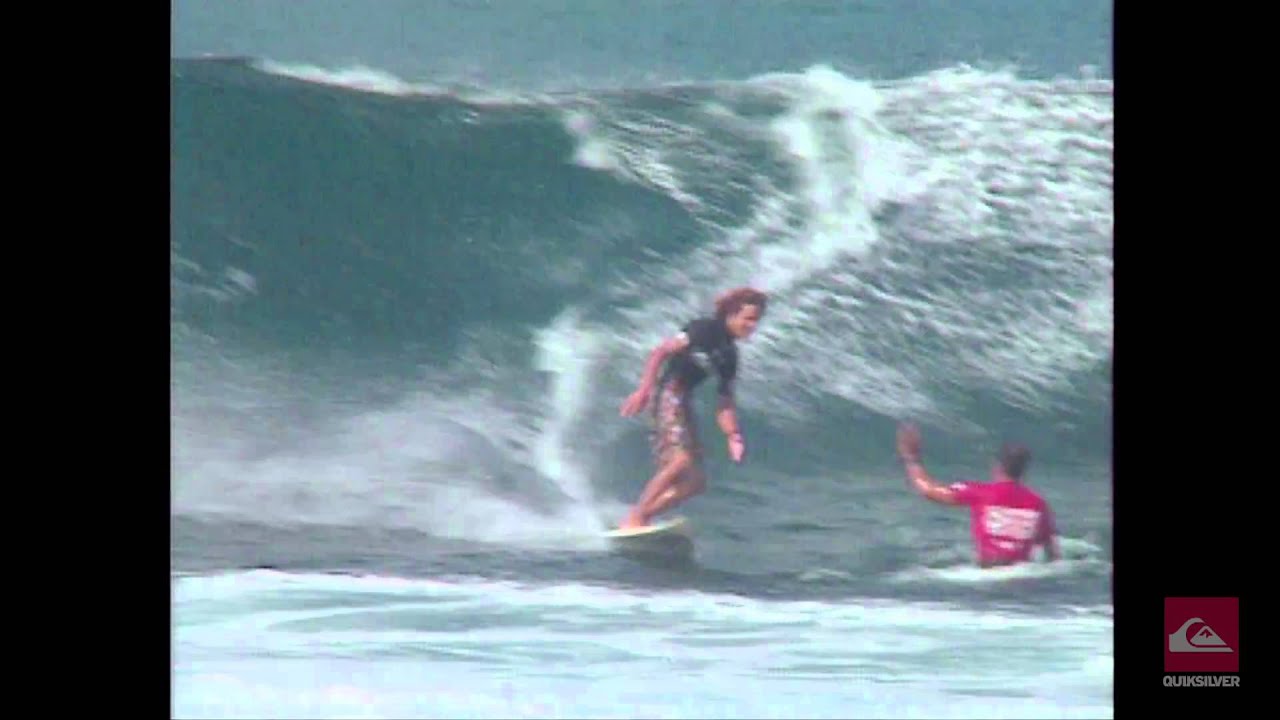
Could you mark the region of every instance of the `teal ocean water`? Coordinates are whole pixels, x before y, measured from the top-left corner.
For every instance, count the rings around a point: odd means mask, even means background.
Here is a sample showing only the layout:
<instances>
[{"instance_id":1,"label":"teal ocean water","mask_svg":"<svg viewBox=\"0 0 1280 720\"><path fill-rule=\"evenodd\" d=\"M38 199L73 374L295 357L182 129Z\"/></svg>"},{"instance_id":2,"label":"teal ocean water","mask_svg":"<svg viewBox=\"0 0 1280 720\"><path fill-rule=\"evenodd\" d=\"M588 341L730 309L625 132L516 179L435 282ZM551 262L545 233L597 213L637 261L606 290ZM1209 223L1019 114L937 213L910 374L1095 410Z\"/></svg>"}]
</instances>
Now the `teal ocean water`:
<instances>
[{"instance_id":1,"label":"teal ocean water","mask_svg":"<svg viewBox=\"0 0 1280 720\"><path fill-rule=\"evenodd\" d=\"M390 9L323 1L304 20L275 2L241 12L198 2L176 6L172 91L171 287L174 708L178 717L1096 717L1112 715L1110 368L1112 349L1112 100L1109 7L856 3L783 15L777 5L744 3L723 23L672 2L662 17L606 2L588 16L533 2L505 10L476 3L412 4L389 24ZM617 416L653 343L707 309L720 288L756 283L774 298L758 334L743 345L739 398L749 461L730 464L707 411L709 491L680 510L694 525L697 556L683 563L609 554L597 534L620 516L650 474L645 423ZM943 480L985 476L1001 440L1020 439L1034 451L1030 480L1056 509L1066 561L991 572L972 568L966 513L928 505L905 488L892 437L901 418L923 426L926 464Z\"/></svg>"}]
</instances>

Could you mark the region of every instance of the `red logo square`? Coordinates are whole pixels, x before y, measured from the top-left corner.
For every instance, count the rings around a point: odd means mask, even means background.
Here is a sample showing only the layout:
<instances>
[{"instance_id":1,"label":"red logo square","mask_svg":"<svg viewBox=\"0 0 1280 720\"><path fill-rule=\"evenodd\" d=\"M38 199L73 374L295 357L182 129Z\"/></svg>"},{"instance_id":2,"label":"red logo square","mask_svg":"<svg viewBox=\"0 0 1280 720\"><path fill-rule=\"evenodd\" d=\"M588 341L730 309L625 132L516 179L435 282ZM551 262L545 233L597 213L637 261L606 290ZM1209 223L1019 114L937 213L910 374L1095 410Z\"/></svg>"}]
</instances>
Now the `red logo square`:
<instances>
[{"instance_id":1,"label":"red logo square","mask_svg":"<svg viewBox=\"0 0 1280 720\"><path fill-rule=\"evenodd\" d=\"M1238 598L1165 598L1165 642L1164 667L1167 672L1237 673L1239 668L1238 654L1239 644Z\"/></svg>"}]
</instances>

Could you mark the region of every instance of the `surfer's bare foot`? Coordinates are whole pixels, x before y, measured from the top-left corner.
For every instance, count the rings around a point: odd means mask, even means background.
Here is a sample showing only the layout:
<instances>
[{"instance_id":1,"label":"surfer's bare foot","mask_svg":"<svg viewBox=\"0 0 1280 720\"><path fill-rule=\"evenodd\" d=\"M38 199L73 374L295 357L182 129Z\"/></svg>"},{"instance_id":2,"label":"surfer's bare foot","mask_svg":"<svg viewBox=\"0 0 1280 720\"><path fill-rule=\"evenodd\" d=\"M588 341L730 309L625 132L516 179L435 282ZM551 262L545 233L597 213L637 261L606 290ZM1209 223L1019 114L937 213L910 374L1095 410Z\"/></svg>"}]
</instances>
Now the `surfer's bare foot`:
<instances>
[{"instance_id":1,"label":"surfer's bare foot","mask_svg":"<svg viewBox=\"0 0 1280 720\"><path fill-rule=\"evenodd\" d=\"M641 516L636 510L631 510L623 520L619 527L622 529L628 529L638 527L642 527L647 524L646 519Z\"/></svg>"}]
</instances>

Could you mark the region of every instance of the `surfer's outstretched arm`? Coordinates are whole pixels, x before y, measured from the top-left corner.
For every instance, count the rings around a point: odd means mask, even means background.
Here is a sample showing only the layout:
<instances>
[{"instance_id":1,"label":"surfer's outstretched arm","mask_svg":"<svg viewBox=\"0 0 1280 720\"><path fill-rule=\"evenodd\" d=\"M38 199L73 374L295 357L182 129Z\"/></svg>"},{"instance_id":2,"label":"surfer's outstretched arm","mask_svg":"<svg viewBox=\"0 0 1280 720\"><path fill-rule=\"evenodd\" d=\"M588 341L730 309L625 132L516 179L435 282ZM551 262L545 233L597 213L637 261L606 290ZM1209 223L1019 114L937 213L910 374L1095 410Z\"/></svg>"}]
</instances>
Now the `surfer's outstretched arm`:
<instances>
[{"instance_id":1,"label":"surfer's outstretched arm","mask_svg":"<svg viewBox=\"0 0 1280 720\"><path fill-rule=\"evenodd\" d=\"M929 500L946 505L956 505L961 504L953 491L945 486L935 483L917 459L905 459L904 463L908 478L916 490Z\"/></svg>"},{"instance_id":2,"label":"surfer's outstretched arm","mask_svg":"<svg viewBox=\"0 0 1280 720\"><path fill-rule=\"evenodd\" d=\"M930 476L920 462L920 438L918 430L909 425L903 425L898 431L898 452L903 462L909 483L927 499L945 505L962 505L961 499L950 488L937 484Z\"/></svg>"},{"instance_id":3,"label":"surfer's outstretched arm","mask_svg":"<svg viewBox=\"0 0 1280 720\"><path fill-rule=\"evenodd\" d=\"M668 357L679 352L688 346L689 340L687 334L682 332L665 340L654 348L650 353L645 365L640 383L636 391L625 400L620 413L625 416L633 415L640 411L647 403L650 394L657 380L660 369Z\"/></svg>"}]
</instances>

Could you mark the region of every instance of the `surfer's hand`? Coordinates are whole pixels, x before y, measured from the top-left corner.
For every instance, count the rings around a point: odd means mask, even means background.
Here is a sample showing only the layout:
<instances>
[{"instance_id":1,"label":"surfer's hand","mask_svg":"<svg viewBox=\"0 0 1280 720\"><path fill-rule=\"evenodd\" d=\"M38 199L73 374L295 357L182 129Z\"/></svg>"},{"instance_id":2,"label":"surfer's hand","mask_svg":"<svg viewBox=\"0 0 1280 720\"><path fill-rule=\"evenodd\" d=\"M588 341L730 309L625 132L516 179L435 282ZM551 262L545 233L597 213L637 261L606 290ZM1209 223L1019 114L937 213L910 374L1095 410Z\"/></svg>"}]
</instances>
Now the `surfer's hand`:
<instances>
[{"instance_id":1,"label":"surfer's hand","mask_svg":"<svg viewBox=\"0 0 1280 720\"><path fill-rule=\"evenodd\" d=\"M736 463L741 462L745 452L745 443L741 434L736 432L728 435L728 451L731 459Z\"/></svg>"},{"instance_id":2,"label":"surfer's hand","mask_svg":"<svg viewBox=\"0 0 1280 720\"><path fill-rule=\"evenodd\" d=\"M644 408L648 401L649 393L649 388L646 386L642 386L626 399L621 408L621 415L628 416L634 415Z\"/></svg>"},{"instance_id":3,"label":"surfer's hand","mask_svg":"<svg viewBox=\"0 0 1280 720\"><path fill-rule=\"evenodd\" d=\"M920 452L921 440L919 431L912 425L903 423L899 428L897 436L897 447L900 457L903 461L918 460L920 456Z\"/></svg>"}]
</instances>

